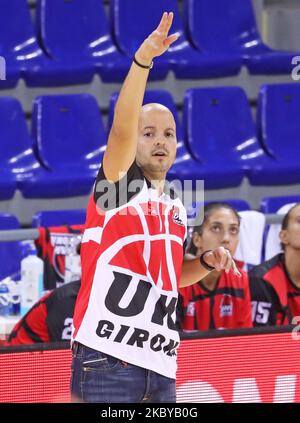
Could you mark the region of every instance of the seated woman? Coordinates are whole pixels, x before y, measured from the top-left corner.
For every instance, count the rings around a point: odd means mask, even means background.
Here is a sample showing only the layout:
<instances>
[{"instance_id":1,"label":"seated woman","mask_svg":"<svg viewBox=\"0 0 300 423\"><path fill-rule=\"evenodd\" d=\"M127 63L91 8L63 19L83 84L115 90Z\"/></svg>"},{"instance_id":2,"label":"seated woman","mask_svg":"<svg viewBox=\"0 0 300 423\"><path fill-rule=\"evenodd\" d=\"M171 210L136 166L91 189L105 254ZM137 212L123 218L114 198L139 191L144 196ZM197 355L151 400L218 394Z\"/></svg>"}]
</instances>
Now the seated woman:
<instances>
[{"instance_id":1,"label":"seated woman","mask_svg":"<svg viewBox=\"0 0 300 423\"><path fill-rule=\"evenodd\" d=\"M248 276L242 269L244 263L234 260L240 271L241 276L222 270L213 270L203 279L197 283L179 290L178 310L178 327L183 330L199 330L245 328L252 327L250 292ZM235 209L226 203L210 203L204 207L204 217L203 222L200 226L196 226L193 231L191 243L186 257L194 258L207 250L211 250L221 246L225 247L233 256L238 245L239 235L240 217Z\"/></svg>"}]
</instances>

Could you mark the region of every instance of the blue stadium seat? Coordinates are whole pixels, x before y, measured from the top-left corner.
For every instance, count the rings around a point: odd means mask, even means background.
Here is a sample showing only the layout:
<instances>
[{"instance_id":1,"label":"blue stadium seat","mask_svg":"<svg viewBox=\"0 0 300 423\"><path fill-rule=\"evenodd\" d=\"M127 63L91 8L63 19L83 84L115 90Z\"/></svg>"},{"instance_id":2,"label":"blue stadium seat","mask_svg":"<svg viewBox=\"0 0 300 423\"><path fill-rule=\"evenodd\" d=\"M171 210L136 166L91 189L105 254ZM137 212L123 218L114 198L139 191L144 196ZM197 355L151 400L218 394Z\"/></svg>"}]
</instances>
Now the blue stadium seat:
<instances>
[{"instance_id":1,"label":"blue stadium seat","mask_svg":"<svg viewBox=\"0 0 300 423\"><path fill-rule=\"evenodd\" d=\"M257 109L257 120L258 132L262 143L267 151L274 157L280 171L279 177L283 184L287 183L291 184L300 182L300 163L299 159L300 151L299 141L300 125L299 113L300 107L300 88L299 84L278 84L274 85L263 85L260 90ZM268 173L268 168L266 168L264 173Z\"/></svg>"},{"instance_id":2,"label":"blue stadium seat","mask_svg":"<svg viewBox=\"0 0 300 423\"><path fill-rule=\"evenodd\" d=\"M190 89L186 91L184 101L184 122L187 146L193 157L199 161L204 161L210 170L211 176L214 180L216 184L226 183L230 186L237 186L250 168L245 158L264 154L257 144L254 126L246 97L242 89L235 87L224 87L222 88L210 88Z\"/></svg>"},{"instance_id":3,"label":"blue stadium seat","mask_svg":"<svg viewBox=\"0 0 300 423\"><path fill-rule=\"evenodd\" d=\"M5 194L5 181L7 181L8 187L11 183L10 194L11 198L16 187L20 189L26 197L27 188L32 186L40 174L41 177L46 176L47 172L41 167L34 154L33 150L32 141L29 134L24 114L21 105L18 100L12 97L0 97L0 136L1 140L0 157L0 166L1 170L0 177L1 195Z\"/></svg>"},{"instance_id":4,"label":"blue stadium seat","mask_svg":"<svg viewBox=\"0 0 300 423\"><path fill-rule=\"evenodd\" d=\"M261 201L260 209L262 213L268 214L277 213L278 210L282 207L287 204L300 202L300 195L293 195L295 196L291 196L269 197L264 197Z\"/></svg>"},{"instance_id":5,"label":"blue stadium seat","mask_svg":"<svg viewBox=\"0 0 300 423\"><path fill-rule=\"evenodd\" d=\"M210 169L202 163L197 162L193 159L188 151L187 151L183 137L182 127L178 117L176 107L173 99L170 93L164 90L147 90L144 97L143 104L152 103L159 103L164 105L170 109L174 116L177 130L177 153L175 161L168 173L167 177L169 181L176 180L184 181L185 180L205 180L205 187L209 188L217 186L218 188L220 185L216 184L215 175L210 173ZM118 97L118 93L115 93L111 96L109 112L109 128L111 127L115 105ZM224 178L219 178L226 187L227 181L224 181Z\"/></svg>"},{"instance_id":6,"label":"blue stadium seat","mask_svg":"<svg viewBox=\"0 0 300 423\"><path fill-rule=\"evenodd\" d=\"M217 200L212 200L208 201L192 203L191 205L187 207L187 212L189 220L190 219L194 219L199 213L200 207L202 207L207 204L216 202L227 203L238 211L246 211L251 210L251 208L248 202L244 200L240 199L223 199L225 200L215 199Z\"/></svg>"},{"instance_id":7,"label":"blue stadium seat","mask_svg":"<svg viewBox=\"0 0 300 423\"><path fill-rule=\"evenodd\" d=\"M0 200L6 200L11 199L14 195L15 191L17 187L16 181L14 176L7 172L0 171Z\"/></svg>"},{"instance_id":8,"label":"blue stadium seat","mask_svg":"<svg viewBox=\"0 0 300 423\"><path fill-rule=\"evenodd\" d=\"M84 195L89 194L102 159L106 144L106 133L103 125L101 113L95 98L88 94L76 94L72 95L42 96L35 99L33 110L32 125L35 148L42 164L50 171L51 177L37 182L34 189L41 195L50 197L54 196L61 197Z\"/></svg>"},{"instance_id":9,"label":"blue stadium seat","mask_svg":"<svg viewBox=\"0 0 300 423\"><path fill-rule=\"evenodd\" d=\"M142 2L138 0L125 1L113 0L110 3L110 19L114 35L114 39L119 49L131 59L141 44L149 34L153 31L160 21L161 13L157 11L156 2ZM169 71L169 63L161 57L155 58L155 64L149 75L149 80L160 80L165 79ZM151 13L149 13L149 5L150 9Z\"/></svg>"},{"instance_id":10,"label":"blue stadium seat","mask_svg":"<svg viewBox=\"0 0 300 423\"><path fill-rule=\"evenodd\" d=\"M32 222L32 227L46 227L55 226L70 225L74 225L85 224L86 214L86 209L79 209L77 210L64 210L42 211L37 212L33 215Z\"/></svg>"},{"instance_id":11,"label":"blue stadium seat","mask_svg":"<svg viewBox=\"0 0 300 423\"><path fill-rule=\"evenodd\" d=\"M74 1L48 0L38 0L37 7L37 20L40 33L41 41L45 50L50 57L61 65L61 73L68 72L73 69L75 73L81 69L82 71L80 77L86 78L85 82L89 82L95 72L98 72L104 82L119 82L123 81L129 69L131 61L119 52L113 43L108 28L108 23L106 17L102 0L78 0Z\"/></svg>"},{"instance_id":12,"label":"blue stadium seat","mask_svg":"<svg viewBox=\"0 0 300 423\"><path fill-rule=\"evenodd\" d=\"M30 14L27 0L9 0L11 1L0 0L0 6L1 10L0 19L0 53L5 57L7 64L7 80L0 82L0 87L11 86L15 86L19 77L24 78L28 86L41 86L64 85L78 82L78 78L72 78L76 73L76 69L69 69L60 81L57 76L61 65L48 58L38 44ZM79 82L85 82L84 78Z\"/></svg>"},{"instance_id":13,"label":"blue stadium seat","mask_svg":"<svg viewBox=\"0 0 300 423\"><path fill-rule=\"evenodd\" d=\"M46 198L61 197L84 194L88 193L93 182L92 176L89 177L89 188L87 185L86 176L82 176L82 171L74 173L68 172L54 171L54 169L45 169L37 159L33 150L33 142L29 134L24 114L20 104L17 99L10 97L0 97L0 136L1 140L0 159L0 198L4 199L12 197L16 188L20 190L25 198ZM44 121L44 116L42 111L38 118ZM56 122L51 122L53 130L56 126Z\"/></svg>"},{"instance_id":14,"label":"blue stadium seat","mask_svg":"<svg viewBox=\"0 0 300 423\"><path fill-rule=\"evenodd\" d=\"M39 51L32 37L33 35L33 30L28 7L26 0L13 0L8 2L4 0L0 0L0 6L1 10L0 17L0 54L5 58L6 64L6 81L0 81L0 88L10 88L15 87L21 75L21 71L25 63L28 63L27 55Z\"/></svg>"},{"instance_id":15,"label":"blue stadium seat","mask_svg":"<svg viewBox=\"0 0 300 423\"><path fill-rule=\"evenodd\" d=\"M203 88L187 90L185 97L184 116L188 146L194 158L198 160L203 160L213 168L219 170L228 166L241 169L248 178L252 185L276 185L289 184L291 179L290 168L286 163L278 161L268 155L259 142L248 101L245 92L239 87L222 87L218 88Z\"/></svg>"},{"instance_id":16,"label":"blue stadium seat","mask_svg":"<svg viewBox=\"0 0 300 423\"><path fill-rule=\"evenodd\" d=\"M7 230L14 229L18 229L20 228L20 224L17 218L17 217L12 214L8 213L0 213L0 230Z\"/></svg>"},{"instance_id":17,"label":"blue stadium seat","mask_svg":"<svg viewBox=\"0 0 300 423\"><path fill-rule=\"evenodd\" d=\"M0 242L0 260L1 264L0 269L0 281L6 277L11 275L14 280L20 280L20 263L22 256L22 248L20 242ZM7 213L0 213L0 230L4 230L19 229L20 225L17 219L14 215Z\"/></svg>"},{"instance_id":18,"label":"blue stadium seat","mask_svg":"<svg viewBox=\"0 0 300 423\"><path fill-rule=\"evenodd\" d=\"M220 201L223 202L227 203L233 207L238 211L246 211L251 210L251 208L248 202L244 200L240 199L226 199Z\"/></svg>"},{"instance_id":19,"label":"blue stadium seat","mask_svg":"<svg viewBox=\"0 0 300 423\"><path fill-rule=\"evenodd\" d=\"M14 88L17 84L20 77L20 71L14 62L13 64L12 61L8 59L5 59L5 64L0 66L5 66L1 68L1 70L0 89L5 89ZM1 53L2 57L4 57L4 53ZM0 46L1 50L3 49Z\"/></svg>"},{"instance_id":20,"label":"blue stadium seat","mask_svg":"<svg viewBox=\"0 0 300 423\"><path fill-rule=\"evenodd\" d=\"M186 21L189 35L192 41L197 48L212 52L218 52L229 55L234 55L239 54L251 74L291 74L293 65L291 64L292 58L298 53L286 51L278 51L272 49L263 43L257 27L251 0L185 0L185 8Z\"/></svg>"},{"instance_id":21,"label":"blue stadium seat","mask_svg":"<svg viewBox=\"0 0 300 423\"><path fill-rule=\"evenodd\" d=\"M163 56L154 59L154 66L150 73L150 79L161 79L165 77L169 69L174 71L176 78L210 78L237 74L241 66L241 59L237 55L236 57L220 54L209 54L202 51L201 53L192 47L186 38L180 16L176 0L167 0L143 2L139 0L111 0L111 19L113 27L115 39L120 49L131 58L141 43L153 30L158 23L164 11L174 11L174 18L171 33L179 33L180 37Z\"/></svg>"}]
</instances>

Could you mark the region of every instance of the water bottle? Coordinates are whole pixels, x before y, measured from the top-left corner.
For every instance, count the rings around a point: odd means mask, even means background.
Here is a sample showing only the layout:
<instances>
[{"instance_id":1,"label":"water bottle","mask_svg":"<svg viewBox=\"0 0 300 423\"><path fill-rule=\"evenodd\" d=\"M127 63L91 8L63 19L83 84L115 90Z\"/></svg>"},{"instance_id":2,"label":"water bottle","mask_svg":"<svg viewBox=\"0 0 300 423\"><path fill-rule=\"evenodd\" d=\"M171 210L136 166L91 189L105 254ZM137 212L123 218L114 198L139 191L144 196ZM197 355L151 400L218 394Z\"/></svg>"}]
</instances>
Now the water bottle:
<instances>
[{"instance_id":1,"label":"water bottle","mask_svg":"<svg viewBox=\"0 0 300 423\"><path fill-rule=\"evenodd\" d=\"M36 256L36 251L32 248L27 251L28 254L27 257L23 258L21 262L21 316L24 316L35 303L42 297L44 288L43 287L43 281L44 265L43 260Z\"/></svg>"},{"instance_id":2,"label":"water bottle","mask_svg":"<svg viewBox=\"0 0 300 423\"><path fill-rule=\"evenodd\" d=\"M0 316L8 316L10 313L10 298L9 289L6 283L1 282L0 285Z\"/></svg>"},{"instance_id":3,"label":"water bottle","mask_svg":"<svg viewBox=\"0 0 300 423\"><path fill-rule=\"evenodd\" d=\"M37 255L37 250L35 244L33 240L27 240L19 242L21 243L21 257L22 259L28 256L29 255Z\"/></svg>"}]
</instances>

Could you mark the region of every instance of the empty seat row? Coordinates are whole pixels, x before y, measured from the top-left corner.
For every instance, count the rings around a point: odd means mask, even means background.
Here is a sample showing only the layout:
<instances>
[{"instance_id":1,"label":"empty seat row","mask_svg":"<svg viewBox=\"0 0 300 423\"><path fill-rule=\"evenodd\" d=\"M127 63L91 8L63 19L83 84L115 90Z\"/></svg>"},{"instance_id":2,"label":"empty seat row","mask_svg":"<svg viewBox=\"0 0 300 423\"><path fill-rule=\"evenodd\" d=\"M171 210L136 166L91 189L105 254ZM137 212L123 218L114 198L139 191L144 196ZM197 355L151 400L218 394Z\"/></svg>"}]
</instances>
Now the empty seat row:
<instances>
[{"instance_id":1,"label":"empty seat row","mask_svg":"<svg viewBox=\"0 0 300 423\"><path fill-rule=\"evenodd\" d=\"M177 78L213 78L239 74L242 65L246 66L251 74L290 74L292 70L292 59L298 53L273 50L263 43L256 24L251 0L184 0L184 15L180 16L177 0L144 1L136 0L110 0L109 20L106 16L102 0L37 0L35 22L31 18L27 0L0 0L0 55L6 59L6 80L0 80L0 88L14 87L20 78L24 79L28 86L55 86L85 83L89 83L95 74L99 74L103 82L120 82L124 80L134 54L141 43L155 27L163 11L174 11L174 21L172 31L180 34L179 40L162 56L155 59L155 65L150 74L150 80L163 80L169 71L173 71Z\"/></svg>"},{"instance_id":2,"label":"empty seat row","mask_svg":"<svg viewBox=\"0 0 300 423\"><path fill-rule=\"evenodd\" d=\"M300 94L300 86L296 84L284 84L282 85L265 85L261 87L258 99L257 108L256 125L253 119L247 97L243 90L238 87L211 88L191 89L186 91L184 102L184 117L185 139L186 145L194 159L208 167L210 177L203 177L206 183L205 187L213 189L221 186L215 181L220 171L224 177L224 186L238 186L244 174L248 179L250 184L258 186L286 185L300 182L300 172L298 133L300 129L299 118ZM177 167L173 167L171 171L175 172Z\"/></svg>"},{"instance_id":3,"label":"empty seat row","mask_svg":"<svg viewBox=\"0 0 300 423\"><path fill-rule=\"evenodd\" d=\"M0 97L0 135L1 139L0 156L1 171L0 190L0 199L7 199L13 196L15 187L19 189L25 198L61 198L73 196L87 195L91 189L99 166L106 142L106 133L96 99L89 94L52 96L39 97L34 101L32 119L32 133L29 134L24 114L20 104L14 97Z\"/></svg>"},{"instance_id":4,"label":"empty seat row","mask_svg":"<svg viewBox=\"0 0 300 423\"><path fill-rule=\"evenodd\" d=\"M204 88L188 89L185 94L184 101L183 121L179 120L173 98L169 92L161 90L146 91L144 103L160 103L168 107L174 115L177 126L178 147L176 160L168 174L168 180L204 180L204 189L217 189L239 186L243 178L247 177L252 185L260 186L287 185L300 182L300 171L298 134L300 133L300 84L283 84L261 86L258 102L256 125L253 119L245 92L239 87ZM105 150L107 139L107 133L96 98L88 94L48 96L37 97L34 101L32 119L32 134L29 134L21 105L16 99L9 97L0 97L0 135L1 139L0 156L0 199L8 199L12 197L16 188L20 190L25 198L54 198L87 195L91 190ZM109 113L109 126L111 124L118 93L114 93L111 98Z\"/></svg>"}]
</instances>

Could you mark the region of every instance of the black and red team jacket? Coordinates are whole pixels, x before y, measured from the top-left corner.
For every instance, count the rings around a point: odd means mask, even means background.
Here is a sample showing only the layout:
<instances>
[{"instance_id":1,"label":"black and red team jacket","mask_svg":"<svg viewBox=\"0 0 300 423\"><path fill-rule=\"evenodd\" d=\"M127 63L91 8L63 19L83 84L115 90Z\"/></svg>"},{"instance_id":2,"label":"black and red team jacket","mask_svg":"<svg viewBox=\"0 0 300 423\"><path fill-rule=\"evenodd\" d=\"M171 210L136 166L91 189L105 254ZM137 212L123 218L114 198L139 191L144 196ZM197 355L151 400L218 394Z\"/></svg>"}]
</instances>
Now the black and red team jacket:
<instances>
[{"instance_id":1,"label":"black and red team jacket","mask_svg":"<svg viewBox=\"0 0 300 423\"><path fill-rule=\"evenodd\" d=\"M39 228L39 238L35 242L37 250L37 254L44 262L44 290L51 290L56 288L58 284L64 282L65 266L65 257L67 253L66 251L66 240L70 237L82 234L86 225L70 225L72 226L43 227ZM75 244L73 250L75 251Z\"/></svg>"},{"instance_id":2,"label":"black and red team jacket","mask_svg":"<svg viewBox=\"0 0 300 423\"><path fill-rule=\"evenodd\" d=\"M294 284L289 275L285 265L284 254L282 253L269 260L251 269L249 273L252 305L253 319L254 326L275 325L291 324L294 316L300 316L300 289Z\"/></svg>"},{"instance_id":3,"label":"black and red team jacket","mask_svg":"<svg viewBox=\"0 0 300 423\"><path fill-rule=\"evenodd\" d=\"M177 310L177 325L180 330L199 330L204 331L214 329L252 328L251 303L248 276L246 272L242 270L243 263L236 261L242 276L239 277L231 272L227 273L223 271L220 276L216 286L214 290L208 290L201 281L193 285L180 289Z\"/></svg>"}]
</instances>

